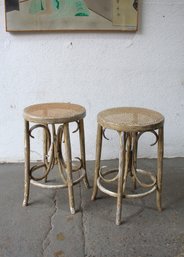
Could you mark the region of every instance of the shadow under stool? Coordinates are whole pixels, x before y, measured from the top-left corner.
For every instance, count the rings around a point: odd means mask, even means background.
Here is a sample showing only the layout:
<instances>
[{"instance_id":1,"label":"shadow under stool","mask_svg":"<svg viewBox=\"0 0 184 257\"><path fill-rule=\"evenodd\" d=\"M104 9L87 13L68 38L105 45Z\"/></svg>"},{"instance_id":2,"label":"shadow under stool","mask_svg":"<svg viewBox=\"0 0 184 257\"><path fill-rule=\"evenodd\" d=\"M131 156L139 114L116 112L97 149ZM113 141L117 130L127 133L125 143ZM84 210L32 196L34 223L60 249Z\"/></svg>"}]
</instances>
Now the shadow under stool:
<instances>
[{"instance_id":1,"label":"shadow under stool","mask_svg":"<svg viewBox=\"0 0 184 257\"><path fill-rule=\"evenodd\" d=\"M24 134L25 140L25 172L24 195L23 206L28 205L30 187L30 183L38 187L55 189L60 188L68 188L69 205L71 214L75 213L74 195L73 186L83 180L87 189L89 186L86 171L85 146L84 127L83 119L86 115L86 111L85 108L79 105L68 103L44 103L29 106L25 108L23 113L25 126ZM30 137L33 137L32 132L38 128L43 128L43 160L40 164L31 166L30 159ZM77 128L74 132L79 132L80 154L80 158L77 158L79 162L76 166L72 161L72 157L69 124L73 122L77 123ZM47 184L47 178L53 167L57 164L61 180L61 184ZM80 175L75 181L73 178L73 172L76 172L80 170ZM43 171L36 176L36 171L42 169ZM65 156L63 154L62 146L64 144Z\"/></svg>"},{"instance_id":2,"label":"shadow under stool","mask_svg":"<svg viewBox=\"0 0 184 257\"><path fill-rule=\"evenodd\" d=\"M96 151L96 159L92 200L96 199L98 189L103 192L109 195L117 198L116 221L116 225L120 225L121 221L122 203L122 198L136 198L143 197L156 191L156 201L158 210L161 211L161 198L162 184L163 162L164 140L164 117L158 112L144 108L126 107L121 107L119 108L113 108L102 111L98 114L97 119L98 126L97 128ZM153 145L157 144L157 168L155 173L137 168L137 163L138 141L141 135L146 132L151 132L157 138ZM119 165L118 169L104 170L104 167L101 167L101 162L102 140L105 135L105 130L108 129L118 131L119 137ZM125 192L128 175L132 178L133 186L135 190L137 184L145 190L139 193L134 192L130 194ZM103 185L106 183L113 183L114 181L118 184L116 193L108 189ZM109 178L109 174L116 172L115 176ZM145 178L146 182L142 179Z\"/></svg>"}]
</instances>

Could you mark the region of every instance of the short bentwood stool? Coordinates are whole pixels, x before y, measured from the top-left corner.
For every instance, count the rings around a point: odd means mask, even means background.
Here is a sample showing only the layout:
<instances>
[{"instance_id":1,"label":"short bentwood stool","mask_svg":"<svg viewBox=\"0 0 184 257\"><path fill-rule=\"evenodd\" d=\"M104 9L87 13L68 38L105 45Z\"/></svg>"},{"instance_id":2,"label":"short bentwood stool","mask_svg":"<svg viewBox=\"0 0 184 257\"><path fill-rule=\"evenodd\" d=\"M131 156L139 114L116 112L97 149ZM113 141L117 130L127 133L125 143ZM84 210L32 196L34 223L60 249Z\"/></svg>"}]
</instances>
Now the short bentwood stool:
<instances>
[{"instance_id":1,"label":"short bentwood stool","mask_svg":"<svg viewBox=\"0 0 184 257\"><path fill-rule=\"evenodd\" d=\"M68 103L46 103L29 106L25 108L23 114L25 122L25 181L23 207L28 204L30 184L44 188L50 188L55 189L68 187L69 203L71 214L75 213L73 186L83 180L87 188L88 186L88 181L86 171L85 149L84 126L83 119L86 114L85 108L79 105ZM38 165L33 165L31 168L30 159L30 137L33 137L32 132L37 128L43 128L43 161ZM70 140L69 123L76 122L78 128L74 132L79 131L80 147L80 155L79 162L76 166L72 161L71 144ZM47 182L47 178L49 173L53 168L55 164L57 164L62 183L57 185L40 182L41 181ZM72 173L81 170L79 178L74 181ZM34 172L42 167L43 171L36 176ZM65 156L63 156L62 146L64 143ZM36 124L30 127L30 123L36 123Z\"/></svg>"},{"instance_id":2,"label":"short bentwood stool","mask_svg":"<svg viewBox=\"0 0 184 257\"><path fill-rule=\"evenodd\" d=\"M95 200L98 188L103 192L109 195L117 198L116 223L118 226L121 222L122 198L136 198L145 196L155 191L156 191L157 207L160 212L161 210L161 197L162 183L163 161L164 140L163 135L164 117L159 113L149 109L129 107L118 108L114 108L105 110L99 113L97 117L98 126L97 130L96 151L96 159L94 181L92 200ZM138 141L141 135L146 132L152 132L157 139L153 145L157 144L157 169L155 173L137 168L137 157ZM103 135L106 139L105 133L105 129L109 129L117 131L119 134L120 149L119 150L119 165L118 169L108 170L104 170L104 167L100 167L102 144ZM135 190L138 183L144 190L140 193L135 193L129 194L125 192L128 173L130 174ZM105 188L104 183L112 183L113 181L117 181L117 193ZM109 178L109 174L115 172L118 174ZM143 180L144 175L146 180Z\"/></svg>"}]
</instances>

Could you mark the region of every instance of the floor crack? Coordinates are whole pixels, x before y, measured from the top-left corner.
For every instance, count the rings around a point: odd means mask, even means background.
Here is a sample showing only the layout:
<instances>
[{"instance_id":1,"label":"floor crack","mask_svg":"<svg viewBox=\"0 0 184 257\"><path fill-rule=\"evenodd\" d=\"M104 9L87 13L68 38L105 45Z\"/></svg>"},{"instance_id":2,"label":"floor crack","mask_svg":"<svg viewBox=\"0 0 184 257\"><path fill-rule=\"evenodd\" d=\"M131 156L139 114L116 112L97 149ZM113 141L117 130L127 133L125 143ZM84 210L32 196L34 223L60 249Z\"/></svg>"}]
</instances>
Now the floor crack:
<instances>
[{"instance_id":1,"label":"floor crack","mask_svg":"<svg viewBox=\"0 0 184 257\"><path fill-rule=\"evenodd\" d=\"M45 257L45 253L51 242L50 238L50 234L53 230L54 229L53 222L54 218L56 215L58 209L56 200L57 190L55 190L54 197L53 196L54 202L54 210L50 217L50 226L46 234L44 240L43 238L42 249L43 257Z\"/></svg>"}]
</instances>

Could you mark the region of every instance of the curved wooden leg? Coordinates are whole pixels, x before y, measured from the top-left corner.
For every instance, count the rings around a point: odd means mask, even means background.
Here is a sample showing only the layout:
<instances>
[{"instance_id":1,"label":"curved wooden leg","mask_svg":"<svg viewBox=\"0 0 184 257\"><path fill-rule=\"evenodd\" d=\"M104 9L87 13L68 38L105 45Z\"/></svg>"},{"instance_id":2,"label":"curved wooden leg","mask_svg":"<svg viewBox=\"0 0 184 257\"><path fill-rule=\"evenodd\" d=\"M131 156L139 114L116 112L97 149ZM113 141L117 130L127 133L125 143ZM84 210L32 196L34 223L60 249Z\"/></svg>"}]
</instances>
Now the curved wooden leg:
<instances>
[{"instance_id":1,"label":"curved wooden leg","mask_svg":"<svg viewBox=\"0 0 184 257\"><path fill-rule=\"evenodd\" d=\"M85 146L85 140L84 127L84 123L82 118L79 122L79 130L80 146L80 151L81 155L82 167L85 171L85 176L83 180L86 187L87 188L89 188L89 182L87 177L86 168L86 161Z\"/></svg>"},{"instance_id":2,"label":"curved wooden leg","mask_svg":"<svg viewBox=\"0 0 184 257\"><path fill-rule=\"evenodd\" d=\"M29 197L30 185L30 175L29 177L30 169L30 145L29 128L29 123L30 122L26 121L24 123L24 147L25 159L24 176L24 195L23 206L27 206L28 204Z\"/></svg>"},{"instance_id":3,"label":"curved wooden leg","mask_svg":"<svg viewBox=\"0 0 184 257\"><path fill-rule=\"evenodd\" d=\"M162 189L162 185L163 167L163 163L164 145L164 129L163 127L158 130L158 138L159 136L158 143L158 148L157 165L157 186L156 197L157 207L160 212L162 210L161 195Z\"/></svg>"},{"instance_id":4,"label":"curved wooden leg","mask_svg":"<svg viewBox=\"0 0 184 257\"><path fill-rule=\"evenodd\" d=\"M126 181L127 176L128 172L130 157L130 139L131 141L130 135L127 134L129 133L124 133L124 141L123 138L123 132L120 132L119 135L120 140L119 159L119 163L118 182L117 201L116 220L116 225L120 225L121 223L122 204L123 193L125 189Z\"/></svg>"},{"instance_id":5,"label":"curved wooden leg","mask_svg":"<svg viewBox=\"0 0 184 257\"><path fill-rule=\"evenodd\" d=\"M48 158L48 141L47 134L44 128L43 130L43 159L44 163L46 166L44 168L45 173L47 172ZM45 182L47 182L47 175L45 178ZM44 125L47 126L48 129L48 125Z\"/></svg>"},{"instance_id":6,"label":"curved wooden leg","mask_svg":"<svg viewBox=\"0 0 184 257\"><path fill-rule=\"evenodd\" d=\"M93 187L93 191L91 199L94 200L96 199L97 191L98 189L97 184L97 180L99 176L100 162L101 158L102 142L102 128L100 124L98 124L97 130L96 147L96 156L95 169L94 180Z\"/></svg>"},{"instance_id":7,"label":"curved wooden leg","mask_svg":"<svg viewBox=\"0 0 184 257\"><path fill-rule=\"evenodd\" d=\"M133 168L136 174L137 166L137 160L138 144L137 137L137 133L132 133L132 146L133 144L132 151L132 170ZM132 178L134 191L137 188L135 176L132 173Z\"/></svg>"},{"instance_id":8,"label":"curved wooden leg","mask_svg":"<svg viewBox=\"0 0 184 257\"><path fill-rule=\"evenodd\" d=\"M69 130L69 126L67 122L65 125L64 123L64 137L66 153L66 165L67 181L68 189L69 201L69 205L71 213L71 214L75 214L75 209L74 198L73 187L72 170L72 163L71 148L70 137Z\"/></svg>"}]
</instances>

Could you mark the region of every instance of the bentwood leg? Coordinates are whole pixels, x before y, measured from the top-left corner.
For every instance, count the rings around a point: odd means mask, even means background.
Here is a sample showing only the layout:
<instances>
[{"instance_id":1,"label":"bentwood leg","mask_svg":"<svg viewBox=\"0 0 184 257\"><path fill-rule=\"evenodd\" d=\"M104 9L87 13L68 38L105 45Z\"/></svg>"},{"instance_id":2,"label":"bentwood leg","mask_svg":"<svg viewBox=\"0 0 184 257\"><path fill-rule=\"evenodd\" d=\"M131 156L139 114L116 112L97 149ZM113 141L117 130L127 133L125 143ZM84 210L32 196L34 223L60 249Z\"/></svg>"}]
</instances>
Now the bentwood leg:
<instances>
[{"instance_id":1,"label":"bentwood leg","mask_svg":"<svg viewBox=\"0 0 184 257\"><path fill-rule=\"evenodd\" d=\"M96 157L95 168L94 181L92 197L92 198L90 199L95 200L97 193L98 188L97 187L97 180L99 176L100 163L101 157L102 141L102 128L100 124L98 124L97 130L96 147Z\"/></svg>"},{"instance_id":2,"label":"bentwood leg","mask_svg":"<svg viewBox=\"0 0 184 257\"><path fill-rule=\"evenodd\" d=\"M85 176L83 180L86 187L87 188L89 188L89 184L86 171L86 161L85 146L85 140L84 127L84 123L82 118L79 122L79 130L80 146L80 151L81 155L82 167L85 171Z\"/></svg>"},{"instance_id":3,"label":"bentwood leg","mask_svg":"<svg viewBox=\"0 0 184 257\"><path fill-rule=\"evenodd\" d=\"M70 136L69 131L69 127L68 123L65 123L64 126L64 137L66 153L66 164L67 182L68 187L69 201L69 205L71 213L71 214L75 214L74 196L73 189L72 171L72 162L71 149Z\"/></svg>"},{"instance_id":4,"label":"bentwood leg","mask_svg":"<svg viewBox=\"0 0 184 257\"><path fill-rule=\"evenodd\" d=\"M133 168L136 173L137 167L137 158L138 144L137 139L138 141L137 137L137 133L132 133L132 170ZM132 174L133 187L134 189L135 190L137 186L136 183L136 179L134 175Z\"/></svg>"},{"instance_id":5,"label":"bentwood leg","mask_svg":"<svg viewBox=\"0 0 184 257\"><path fill-rule=\"evenodd\" d=\"M159 136L158 143L158 149L157 166L157 190L156 195L157 207L160 212L162 209L161 197L162 189L162 185L163 167L163 163L164 145L164 131L163 127L158 130L158 138Z\"/></svg>"},{"instance_id":6,"label":"bentwood leg","mask_svg":"<svg viewBox=\"0 0 184 257\"><path fill-rule=\"evenodd\" d=\"M47 172L48 158L47 153L48 155L48 142L47 133L45 129L43 129L43 160L45 165L44 170L45 168L45 173ZM47 182L47 175L45 178L45 182Z\"/></svg>"},{"instance_id":7,"label":"bentwood leg","mask_svg":"<svg viewBox=\"0 0 184 257\"><path fill-rule=\"evenodd\" d=\"M24 123L24 145L25 161L25 165L24 170L25 174L24 183L24 195L23 206L27 206L28 204L29 197L30 183L30 175L29 177L30 169L30 145L29 128L29 123L30 122L26 121Z\"/></svg>"},{"instance_id":8,"label":"bentwood leg","mask_svg":"<svg viewBox=\"0 0 184 257\"><path fill-rule=\"evenodd\" d=\"M121 224L121 220L122 204L123 191L124 183L124 177L125 165L126 143L126 134L124 134L124 141L123 138L123 132L119 132L120 149L119 150L119 161L118 178L118 183L117 198L117 202L116 219L116 225L120 225Z\"/></svg>"},{"instance_id":9,"label":"bentwood leg","mask_svg":"<svg viewBox=\"0 0 184 257\"><path fill-rule=\"evenodd\" d=\"M130 132L130 134L128 133L124 133L124 148L123 153L124 157L123 155L124 162L123 167L124 167L123 172L123 189L122 193L124 193L125 190L127 177L129 170L130 166L129 168L131 161L132 163L132 156L131 147L132 137Z\"/></svg>"}]
</instances>

